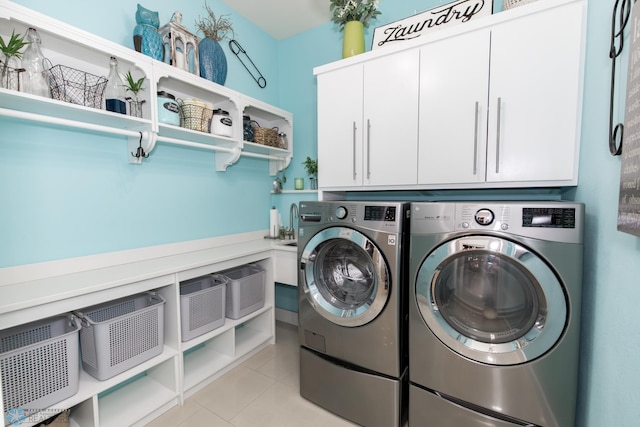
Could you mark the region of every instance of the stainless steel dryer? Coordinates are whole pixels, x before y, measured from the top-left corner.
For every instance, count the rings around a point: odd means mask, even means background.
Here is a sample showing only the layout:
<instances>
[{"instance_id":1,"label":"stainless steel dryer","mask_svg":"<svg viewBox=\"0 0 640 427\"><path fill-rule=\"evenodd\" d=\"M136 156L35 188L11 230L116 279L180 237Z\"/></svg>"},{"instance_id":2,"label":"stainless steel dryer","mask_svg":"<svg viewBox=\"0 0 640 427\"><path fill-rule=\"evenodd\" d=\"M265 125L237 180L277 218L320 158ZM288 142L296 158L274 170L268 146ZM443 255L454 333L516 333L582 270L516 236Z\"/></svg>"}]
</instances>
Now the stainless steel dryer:
<instances>
[{"instance_id":1,"label":"stainless steel dryer","mask_svg":"<svg viewBox=\"0 0 640 427\"><path fill-rule=\"evenodd\" d=\"M410 361L409 424L416 426L496 427L519 426L573 427L576 405L581 297L584 205L566 202L480 202L451 203L415 203L411 205L409 333Z\"/></svg>"},{"instance_id":2,"label":"stainless steel dryer","mask_svg":"<svg viewBox=\"0 0 640 427\"><path fill-rule=\"evenodd\" d=\"M406 416L407 374L406 322L408 318L406 308L407 294L406 290L403 233L407 222L408 204L373 202L301 202L299 210L299 237L298 241L299 285L300 392L303 397L349 420L364 426L398 427Z\"/></svg>"}]
</instances>

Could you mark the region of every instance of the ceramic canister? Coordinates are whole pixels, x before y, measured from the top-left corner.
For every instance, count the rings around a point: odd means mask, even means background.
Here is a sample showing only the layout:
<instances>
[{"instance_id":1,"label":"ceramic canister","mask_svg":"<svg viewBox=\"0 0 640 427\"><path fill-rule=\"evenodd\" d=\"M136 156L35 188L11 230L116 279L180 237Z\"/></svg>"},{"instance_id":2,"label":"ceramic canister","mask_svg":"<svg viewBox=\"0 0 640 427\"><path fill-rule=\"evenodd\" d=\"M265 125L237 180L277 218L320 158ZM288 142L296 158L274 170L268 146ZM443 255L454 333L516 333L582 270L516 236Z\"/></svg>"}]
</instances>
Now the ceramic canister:
<instances>
[{"instance_id":1,"label":"ceramic canister","mask_svg":"<svg viewBox=\"0 0 640 427\"><path fill-rule=\"evenodd\" d=\"M162 91L157 91L158 113L158 118L159 122L173 125L178 126L180 125L179 106L176 101L174 96L166 92Z\"/></svg>"},{"instance_id":2,"label":"ceramic canister","mask_svg":"<svg viewBox=\"0 0 640 427\"><path fill-rule=\"evenodd\" d=\"M222 136L231 137L232 135L232 120L227 111L221 109L217 109L213 111L213 115L211 123L211 133Z\"/></svg>"}]
</instances>

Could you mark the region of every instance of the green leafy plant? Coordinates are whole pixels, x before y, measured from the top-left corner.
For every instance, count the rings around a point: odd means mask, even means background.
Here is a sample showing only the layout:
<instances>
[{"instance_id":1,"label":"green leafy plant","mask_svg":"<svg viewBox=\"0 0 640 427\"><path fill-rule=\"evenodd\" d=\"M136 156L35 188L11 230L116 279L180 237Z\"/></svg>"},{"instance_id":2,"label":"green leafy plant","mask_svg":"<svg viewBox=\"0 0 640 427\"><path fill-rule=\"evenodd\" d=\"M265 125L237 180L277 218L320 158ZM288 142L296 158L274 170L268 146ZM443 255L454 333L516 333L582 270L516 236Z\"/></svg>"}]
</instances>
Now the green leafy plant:
<instances>
[{"instance_id":1,"label":"green leafy plant","mask_svg":"<svg viewBox=\"0 0 640 427\"><path fill-rule=\"evenodd\" d=\"M307 156L304 162L302 162L306 170L306 171L309 176L316 176L318 172L318 165L317 160L314 160Z\"/></svg>"},{"instance_id":2,"label":"green leafy plant","mask_svg":"<svg viewBox=\"0 0 640 427\"><path fill-rule=\"evenodd\" d=\"M13 31L11 37L8 42L5 42L3 38L0 35L0 51L4 55L5 59L5 63L9 61L7 60L11 57L21 58L21 54L20 50L25 46L29 44L29 42L25 42L22 36L15 34L15 31Z\"/></svg>"},{"instance_id":3,"label":"green leafy plant","mask_svg":"<svg viewBox=\"0 0 640 427\"><path fill-rule=\"evenodd\" d=\"M217 41L221 41L228 37L229 32L233 38L235 35L232 25L232 23L228 17L230 15L221 15L217 17L211 8L205 3L205 6L208 16L200 19L196 21L196 25L206 38L209 38Z\"/></svg>"},{"instance_id":4,"label":"green leafy plant","mask_svg":"<svg viewBox=\"0 0 640 427\"><path fill-rule=\"evenodd\" d=\"M346 23L350 21L360 21L366 29L368 28L370 20L375 19L379 16L381 11L377 10L379 0L330 0L330 10L332 13L332 21L340 26L340 29L343 30Z\"/></svg>"},{"instance_id":5,"label":"green leafy plant","mask_svg":"<svg viewBox=\"0 0 640 427\"><path fill-rule=\"evenodd\" d=\"M132 92L136 97L140 91L144 90L143 84L145 80L144 76L137 80L136 81L129 70L125 75L125 82L126 80L125 90Z\"/></svg>"}]
</instances>

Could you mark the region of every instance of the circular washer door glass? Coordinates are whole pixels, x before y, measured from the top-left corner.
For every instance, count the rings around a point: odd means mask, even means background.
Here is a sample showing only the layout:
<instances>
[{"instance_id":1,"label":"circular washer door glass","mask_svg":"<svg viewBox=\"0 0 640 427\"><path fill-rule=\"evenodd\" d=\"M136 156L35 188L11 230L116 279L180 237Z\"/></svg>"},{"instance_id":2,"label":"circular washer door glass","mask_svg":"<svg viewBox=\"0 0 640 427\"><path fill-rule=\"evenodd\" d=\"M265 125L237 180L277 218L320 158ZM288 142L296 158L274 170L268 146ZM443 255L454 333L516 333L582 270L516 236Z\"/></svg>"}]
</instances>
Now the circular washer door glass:
<instances>
[{"instance_id":1,"label":"circular washer door glass","mask_svg":"<svg viewBox=\"0 0 640 427\"><path fill-rule=\"evenodd\" d=\"M538 256L520 245L505 239L489 236L467 236L444 243L428 255L419 269L416 284L416 296L420 313L431 330L444 344L460 354L477 361L499 365L508 365L522 363L540 356L552 348L561 336L567 321L567 304L562 285L550 267Z\"/></svg>"},{"instance_id":2,"label":"circular washer door glass","mask_svg":"<svg viewBox=\"0 0 640 427\"><path fill-rule=\"evenodd\" d=\"M374 243L361 233L355 230L343 227L336 227L323 230L314 236L305 247L302 253L301 263L304 267L304 276L303 289L307 299L318 313L334 323L344 326L361 326L373 320L383 309L389 294L389 275L386 263L381 253Z\"/></svg>"}]
</instances>

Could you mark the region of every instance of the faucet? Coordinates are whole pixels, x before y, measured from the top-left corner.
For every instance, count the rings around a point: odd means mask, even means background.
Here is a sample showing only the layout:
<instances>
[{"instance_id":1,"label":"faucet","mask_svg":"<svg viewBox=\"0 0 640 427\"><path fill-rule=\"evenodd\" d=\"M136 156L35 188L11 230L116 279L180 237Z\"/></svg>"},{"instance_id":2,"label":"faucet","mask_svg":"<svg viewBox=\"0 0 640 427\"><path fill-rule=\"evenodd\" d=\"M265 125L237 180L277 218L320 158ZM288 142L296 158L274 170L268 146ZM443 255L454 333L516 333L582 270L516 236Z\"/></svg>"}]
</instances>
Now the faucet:
<instances>
[{"instance_id":1,"label":"faucet","mask_svg":"<svg viewBox=\"0 0 640 427\"><path fill-rule=\"evenodd\" d=\"M294 226L294 217L298 218L299 217L299 213L298 208L296 203L292 203L290 207L290 224L289 228L286 232L286 235L288 239L296 239L296 234Z\"/></svg>"}]
</instances>

